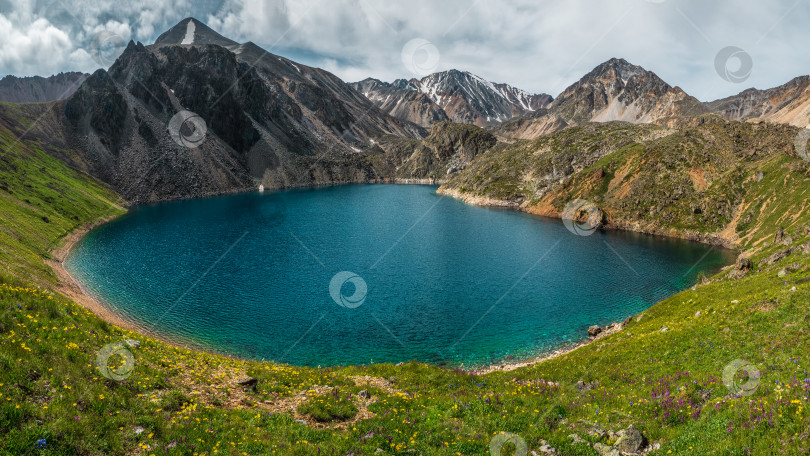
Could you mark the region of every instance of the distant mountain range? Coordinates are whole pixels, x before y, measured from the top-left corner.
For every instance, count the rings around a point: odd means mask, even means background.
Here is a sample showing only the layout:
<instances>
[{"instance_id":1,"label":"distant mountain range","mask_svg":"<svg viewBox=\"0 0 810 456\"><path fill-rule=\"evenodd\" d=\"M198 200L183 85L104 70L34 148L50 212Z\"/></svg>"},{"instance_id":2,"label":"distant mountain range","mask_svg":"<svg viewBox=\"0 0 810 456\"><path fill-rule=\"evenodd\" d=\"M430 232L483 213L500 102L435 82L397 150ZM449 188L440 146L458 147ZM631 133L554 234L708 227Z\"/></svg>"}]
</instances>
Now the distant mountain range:
<instances>
[{"instance_id":1,"label":"distant mountain range","mask_svg":"<svg viewBox=\"0 0 810 456\"><path fill-rule=\"evenodd\" d=\"M249 190L257 187L276 188L354 182L413 181L440 182L465 169L477 156L518 139L530 139L589 122L624 121L639 124L673 125L692 116L715 113L734 121L764 121L804 126L810 123L810 76L799 77L781 87L765 90L749 89L733 97L703 103L649 71L618 58L603 63L554 98L546 94L531 94L506 84L493 83L467 72L450 70L415 79L386 83L372 78L349 84L325 70L310 67L267 52L252 42L239 43L222 36L194 18L187 18L161 35L153 45L131 42L109 70L97 70L92 76L71 72L47 78L4 78L0 84L0 95L11 101L42 102L14 107L0 104L0 127L41 142L45 151L107 183L129 201L142 202L193 197Z\"/></svg>"},{"instance_id":2,"label":"distant mountain range","mask_svg":"<svg viewBox=\"0 0 810 456\"><path fill-rule=\"evenodd\" d=\"M399 80L389 83L370 78L350 85L384 111L395 117L426 126L436 122L448 120L490 128L498 135L521 139L531 139L572 126L590 122L626 121L633 123L669 123L680 118L708 113L717 113L728 119L737 121L758 120L804 127L810 124L810 76L799 77L782 86L766 90L748 89L737 95L710 102L701 102L678 87L673 87L652 72L621 59L614 58L600 65L563 91L556 99L547 94L531 94L508 85L491 83L470 73L453 70L432 74L420 80Z\"/></svg>"},{"instance_id":3,"label":"distant mountain range","mask_svg":"<svg viewBox=\"0 0 810 456\"><path fill-rule=\"evenodd\" d=\"M90 75L78 72L68 72L46 77L35 76L31 77L17 77L10 75L0 78L0 101L11 102L45 102L64 99L72 95L78 88Z\"/></svg>"},{"instance_id":4,"label":"distant mountain range","mask_svg":"<svg viewBox=\"0 0 810 456\"><path fill-rule=\"evenodd\" d=\"M718 113L730 120L737 120L742 121L754 119L776 123L781 123L801 127L807 127L810 123L810 76L800 76L781 86L766 90L750 89L744 91L737 95L718 100L705 104L710 111Z\"/></svg>"},{"instance_id":5,"label":"distant mountain range","mask_svg":"<svg viewBox=\"0 0 810 456\"><path fill-rule=\"evenodd\" d=\"M384 111L396 117L426 126L438 121L450 120L454 122L472 124L482 127L494 126L512 118L534 112L544 107L553 100L548 94L530 94L520 89L501 83L493 83L473 74L456 70L450 70L432 74L421 79L397 80L390 84L371 78L351 84L354 89L362 93Z\"/></svg>"}]
</instances>

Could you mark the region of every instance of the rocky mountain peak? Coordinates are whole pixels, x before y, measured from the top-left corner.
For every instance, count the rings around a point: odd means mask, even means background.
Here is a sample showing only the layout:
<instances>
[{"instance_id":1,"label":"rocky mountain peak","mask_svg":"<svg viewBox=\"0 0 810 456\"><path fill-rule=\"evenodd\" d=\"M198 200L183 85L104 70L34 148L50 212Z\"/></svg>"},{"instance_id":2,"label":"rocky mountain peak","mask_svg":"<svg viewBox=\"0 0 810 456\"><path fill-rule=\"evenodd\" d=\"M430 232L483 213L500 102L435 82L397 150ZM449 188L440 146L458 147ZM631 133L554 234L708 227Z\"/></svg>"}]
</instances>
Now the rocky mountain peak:
<instances>
[{"instance_id":1,"label":"rocky mountain peak","mask_svg":"<svg viewBox=\"0 0 810 456\"><path fill-rule=\"evenodd\" d=\"M651 76L658 78L654 73L648 71L640 66L634 65L622 58L611 58L611 59L599 65L586 75L583 79L598 79L607 76L619 78L626 81L634 77Z\"/></svg>"},{"instance_id":2,"label":"rocky mountain peak","mask_svg":"<svg viewBox=\"0 0 810 456\"><path fill-rule=\"evenodd\" d=\"M193 17L189 17L182 20L177 24L159 36L155 42L155 45L198 45L211 44L226 47L236 46L238 43L223 36Z\"/></svg>"},{"instance_id":3,"label":"rocky mountain peak","mask_svg":"<svg viewBox=\"0 0 810 456\"><path fill-rule=\"evenodd\" d=\"M639 123L659 122L669 118L705 113L706 109L698 100L690 96L679 88L672 87L654 73L623 59L613 58L599 65L578 81L567 88L550 106L550 111L568 124L596 121L601 122L618 120Z\"/></svg>"}]
</instances>

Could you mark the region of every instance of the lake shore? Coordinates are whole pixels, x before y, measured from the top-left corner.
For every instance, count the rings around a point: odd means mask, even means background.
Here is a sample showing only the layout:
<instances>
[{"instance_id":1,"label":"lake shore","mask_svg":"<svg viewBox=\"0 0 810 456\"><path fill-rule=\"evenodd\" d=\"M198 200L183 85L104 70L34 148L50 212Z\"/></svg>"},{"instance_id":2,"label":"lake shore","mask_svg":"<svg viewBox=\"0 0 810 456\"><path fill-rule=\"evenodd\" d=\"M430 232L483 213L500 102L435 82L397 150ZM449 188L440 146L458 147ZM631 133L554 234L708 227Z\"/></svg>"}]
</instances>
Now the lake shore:
<instances>
[{"instance_id":1,"label":"lake shore","mask_svg":"<svg viewBox=\"0 0 810 456\"><path fill-rule=\"evenodd\" d=\"M73 247L93 229L113 220L118 217L112 216L103 218L79 228L71 232L63 238L61 245L50 252L53 259L46 259L45 262L54 272L59 280L55 290L91 311L103 320L127 330L138 331L136 327L119 316L87 293L79 281L75 279L65 267L64 263Z\"/></svg>"},{"instance_id":2,"label":"lake shore","mask_svg":"<svg viewBox=\"0 0 810 456\"><path fill-rule=\"evenodd\" d=\"M45 261L54 271L60 281L56 290L86 308L105 321L126 330L167 343L173 346L194 351L201 351L237 359L247 359L236 355L232 355L186 343L177 338L158 334L123 317L113 310L115 307L90 294L78 279L69 272L64 264L74 246L78 243L92 230L117 218L113 216L103 218L79 228L65 236L60 246L51 251L53 259ZM471 368L467 371L477 375L484 375L495 372L506 372L533 365L568 354L622 329L623 325L617 324L614 328L605 331L594 338L585 337L581 341L533 356L517 360L498 360L488 365ZM403 185L425 185L425 182L396 182ZM468 370L462 365L452 365L448 368L457 368Z\"/></svg>"},{"instance_id":3,"label":"lake shore","mask_svg":"<svg viewBox=\"0 0 810 456\"><path fill-rule=\"evenodd\" d=\"M55 291L67 297L91 312L104 321L125 330L154 339L178 348L196 351L201 349L178 340L155 333L122 317L114 311L112 306L92 296L84 287L81 282L68 271L64 264L74 246L78 243L90 232L94 229L118 218L118 216L109 216L75 229L63 238L61 245L50 251L52 259L45 259L45 263L53 270L58 279L58 283L55 287ZM235 359L239 359L226 354L216 353L217 355Z\"/></svg>"},{"instance_id":4,"label":"lake shore","mask_svg":"<svg viewBox=\"0 0 810 456\"><path fill-rule=\"evenodd\" d=\"M509 372L524 367L535 365L568 354L610 335L614 334L623 330L626 323L617 322L602 328L602 331L597 336L584 339L571 345L567 345L545 353L536 356L521 360L514 360L498 362L485 367L473 369L468 371L476 375L484 375L496 372ZM632 317L628 317L628 321L636 316Z\"/></svg>"},{"instance_id":5,"label":"lake shore","mask_svg":"<svg viewBox=\"0 0 810 456\"><path fill-rule=\"evenodd\" d=\"M739 250L738 239L733 232L728 230L715 234L707 234L696 231L684 231L654 225L644 226L637 222L609 219L600 229L632 232L670 238L680 239L724 248L730 250ZM467 204L483 207L504 208L552 219L562 219L562 214L557 210L549 206L531 206L512 201L475 195L442 185L437 191L438 194L455 198Z\"/></svg>"}]
</instances>

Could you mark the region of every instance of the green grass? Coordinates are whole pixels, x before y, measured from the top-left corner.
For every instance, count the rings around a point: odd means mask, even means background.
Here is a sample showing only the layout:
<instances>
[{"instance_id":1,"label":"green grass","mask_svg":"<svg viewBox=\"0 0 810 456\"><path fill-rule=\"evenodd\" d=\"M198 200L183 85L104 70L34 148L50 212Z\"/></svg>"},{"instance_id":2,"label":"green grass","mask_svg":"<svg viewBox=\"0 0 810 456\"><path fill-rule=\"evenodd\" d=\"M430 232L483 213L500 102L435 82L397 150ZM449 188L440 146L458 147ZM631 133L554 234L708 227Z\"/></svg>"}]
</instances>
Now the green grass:
<instances>
[{"instance_id":1,"label":"green grass","mask_svg":"<svg viewBox=\"0 0 810 456\"><path fill-rule=\"evenodd\" d=\"M305 403L298 407L297 411L302 414L307 415L319 422L345 421L356 416L358 412L358 408L353 401L350 395L341 394L337 389L329 393L317 395L308 398Z\"/></svg>"},{"instance_id":2,"label":"green grass","mask_svg":"<svg viewBox=\"0 0 810 456\"><path fill-rule=\"evenodd\" d=\"M786 246L759 243L751 250L756 268L743 279L732 280L723 271L709 283L675 295L641 314L624 330L550 361L512 371L480 375L418 363L327 368L310 368L240 360L180 348L107 324L85 309L52 291L54 278L43 262L67 231L106 215L120 213L116 197L101 185L38 152L34 143L1 159L0 177L14 193L0 191L3 267L0 292L0 455L304 455L389 454L488 455L491 438L502 432L516 433L535 451L543 439L566 455L596 455L588 444L575 444L567 437L574 432L589 442L614 443L613 437L594 434L594 428L615 432L633 423L651 442L662 445L653 455L730 455L807 454L810 448L808 329L810 321L810 256L797 252L774 265L765 266L761 260ZM796 217L779 214L803 200L808 184L803 174L790 171L794 161L776 156L767 160L761 190L744 196L753 199L779 195L749 223L757 239L773 236L778 225L786 226L795 246L810 242L803 228L810 223L803 211ZM135 338L141 345L127 348L135 363L123 381L108 380L97 367L97 355L104 346ZM722 382L723 369L736 358L751 362L762 372L758 387L752 396L734 397ZM254 388L241 386L236 381L247 374L258 380ZM795 262L800 267L781 278L778 271ZM357 399L361 389L370 392L372 401ZM589 389L576 388L580 379L594 386ZM115 356L111 367L118 370L122 358ZM619 146L630 158L637 152ZM39 439L45 439L44 450L36 447Z\"/></svg>"},{"instance_id":3,"label":"green grass","mask_svg":"<svg viewBox=\"0 0 810 456\"><path fill-rule=\"evenodd\" d=\"M56 279L51 269L45 265L43 260L58 241L68 233L88 222L121 214L125 211L120 207L121 199L113 192L92 178L68 168L59 161L41 151L36 143L18 143L10 132L0 128L0 221L0 271L12 276L34 280L38 283L55 283Z\"/></svg>"}]
</instances>

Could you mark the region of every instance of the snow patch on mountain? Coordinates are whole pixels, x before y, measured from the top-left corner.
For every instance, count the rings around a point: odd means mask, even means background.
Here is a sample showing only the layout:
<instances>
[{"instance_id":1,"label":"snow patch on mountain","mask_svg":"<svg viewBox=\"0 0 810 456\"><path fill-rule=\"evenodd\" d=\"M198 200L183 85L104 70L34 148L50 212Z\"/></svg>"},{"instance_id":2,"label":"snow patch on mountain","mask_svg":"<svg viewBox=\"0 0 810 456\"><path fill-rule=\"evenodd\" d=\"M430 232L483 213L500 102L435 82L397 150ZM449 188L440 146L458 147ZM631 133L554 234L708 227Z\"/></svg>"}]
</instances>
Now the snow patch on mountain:
<instances>
[{"instance_id":1,"label":"snow patch on mountain","mask_svg":"<svg viewBox=\"0 0 810 456\"><path fill-rule=\"evenodd\" d=\"M193 44L194 40L194 36L196 28L196 26L193 20L189 20L187 24L186 33L181 43L183 45L188 45Z\"/></svg>"}]
</instances>

